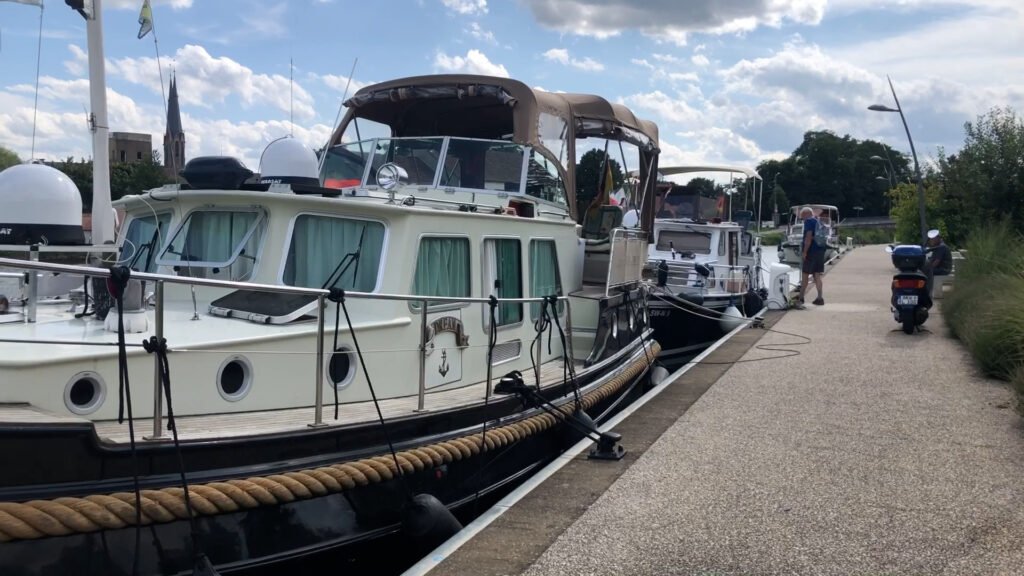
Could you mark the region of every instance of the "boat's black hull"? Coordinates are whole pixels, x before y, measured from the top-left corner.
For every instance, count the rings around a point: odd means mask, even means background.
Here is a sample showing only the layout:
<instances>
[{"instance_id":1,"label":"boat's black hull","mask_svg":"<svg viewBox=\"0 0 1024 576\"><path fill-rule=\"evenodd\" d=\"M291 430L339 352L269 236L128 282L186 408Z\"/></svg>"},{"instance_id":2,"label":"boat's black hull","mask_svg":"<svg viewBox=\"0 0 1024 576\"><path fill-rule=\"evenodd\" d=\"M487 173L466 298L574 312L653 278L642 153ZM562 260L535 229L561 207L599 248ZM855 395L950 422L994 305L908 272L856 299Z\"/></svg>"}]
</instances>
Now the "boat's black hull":
<instances>
[{"instance_id":1,"label":"boat's black hull","mask_svg":"<svg viewBox=\"0 0 1024 576\"><path fill-rule=\"evenodd\" d=\"M429 492L451 509L467 505L549 462L581 436L562 422L473 455L337 492L275 504L197 517L201 548L220 571L252 567L333 548L358 547L368 541L398 531L408 496ZM0 452L17 464L0 473L0 503L132 491L132 458L127 448L111 448L99 442L89 425L48 428L0 428ZM151 523L137 531L135 526L0 542L0 575L99 574L174 574L192 570L193 555L187 520ZM290 471L306 470L388 453L380 425L361 425L255 438L186 443L183 447L190 480L193 485L235 478L268 477ZM467 435L481 436L480 422L505 425L544 413L515 396L496 396L488 406L423 414L387 423L388 434L399 452ZM590 372L578 381L582 394L595 398L587 413L596 418L625 395L636 395L654 357L649 351L629 346L621 360ZM166 445L144 444L138 451L142 489L177 485L177 455ZM571 386L564 384L545 390L545 396L557 403L573 399ZM595 395L610 381L617 383L614 393Z\"/></svg>"},{"instance_id":2,"label":"boat's black hull","mask_svg":"<svg viewBox=\"0 0 1024 576\"><path fill-rule=\"evenodd\" d=\"M654 331L654 337L661 346L660 360L668 364L674 363L690 357L709 346L721 338L736 325L727 319L723 324L721 319L722 313L730 304L742 306L742 298L728 297L703 299L700 305L687 299L668 294L659 294L651 297L648 303L651 327Z\"/></svg>"}]
</instances>

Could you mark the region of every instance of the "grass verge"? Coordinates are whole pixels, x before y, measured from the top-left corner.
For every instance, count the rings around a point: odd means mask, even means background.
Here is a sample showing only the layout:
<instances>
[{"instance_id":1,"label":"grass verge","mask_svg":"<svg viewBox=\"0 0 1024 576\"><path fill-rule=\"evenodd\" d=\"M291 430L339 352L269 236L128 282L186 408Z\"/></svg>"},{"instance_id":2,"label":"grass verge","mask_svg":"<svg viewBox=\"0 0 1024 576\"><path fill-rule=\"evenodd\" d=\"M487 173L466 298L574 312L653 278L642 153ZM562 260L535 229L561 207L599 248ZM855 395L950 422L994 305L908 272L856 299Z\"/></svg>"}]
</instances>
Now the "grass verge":
<instances>
[{"instance_id":1,"label":"grass verge","mask_svg":"<svg viewBox=\"0 0 1024 576\"><path fill-rule=\"evenodd\" d=\"M1009 381L1017 392L1018 410L1024 413L1024 239L1004 223L973 232L965 243L971 259L957 261L955 287L943 300L943 314L952 333L963 342L985 375Z\"/></svg>"}]
</instances>

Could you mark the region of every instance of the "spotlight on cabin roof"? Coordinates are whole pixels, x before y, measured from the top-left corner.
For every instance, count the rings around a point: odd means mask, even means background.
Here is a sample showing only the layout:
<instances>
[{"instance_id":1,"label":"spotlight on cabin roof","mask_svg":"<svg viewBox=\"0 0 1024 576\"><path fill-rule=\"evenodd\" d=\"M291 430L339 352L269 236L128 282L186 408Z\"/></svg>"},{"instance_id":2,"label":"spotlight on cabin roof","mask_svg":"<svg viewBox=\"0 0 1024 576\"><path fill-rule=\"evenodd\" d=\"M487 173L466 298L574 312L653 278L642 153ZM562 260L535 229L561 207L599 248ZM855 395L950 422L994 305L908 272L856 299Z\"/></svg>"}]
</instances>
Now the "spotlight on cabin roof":
<instances>
[{"instance_id":1,"label":"spotlight on cabin roof","mask_svg":"<svg viewBox=\"0 0 1024 576\"><path fill-rule=\"evenodd\" d=\"M45 164L18 164L0 172L0 244L34 244L73 245L85 243L82 225L82 201L78 188L66 174Z\"/></svg>"},{"instance_id":2,"label":"spotlight on cabin roof","mask_svg":"<svg viewBox=\"0 0 1024 576\"><path fill-rule=\"evenodd\" d=\"M292 137L284 137L271 142L265 149L261 157L259 170L261 183L281 183L319 186L319 169L316 155L309 147Z\"/></svg>"}]
</instances>

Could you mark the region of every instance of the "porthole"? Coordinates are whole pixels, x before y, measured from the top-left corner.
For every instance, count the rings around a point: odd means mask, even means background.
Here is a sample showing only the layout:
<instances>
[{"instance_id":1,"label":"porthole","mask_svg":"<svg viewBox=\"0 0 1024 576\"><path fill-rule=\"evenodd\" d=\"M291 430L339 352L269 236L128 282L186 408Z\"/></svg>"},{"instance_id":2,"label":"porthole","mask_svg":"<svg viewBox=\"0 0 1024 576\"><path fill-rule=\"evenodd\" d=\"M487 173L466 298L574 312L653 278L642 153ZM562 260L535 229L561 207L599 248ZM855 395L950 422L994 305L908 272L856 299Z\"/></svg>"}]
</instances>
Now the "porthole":
<instances>
[{"instance_id":1,"label":"porthole","mask_svg":"<svg viewBox=\"0 0 1024 576\"><path fill-rule=\"evenodd\" d=\"M251 363L246 357L235 355L224 360L218 370L216 383L219 394L226 400L233 402L240 400L246 396L250 390L253 378L253 368Z\"/></svg>"},{"instance_id":2,"label":"porthole","mask_svg":"<svg viewBox=\"0 0 1024 576\"><path fill-rule=\"evenodd\" d=\"M339 346L336 351L332 353L325 368L328 381L332 383L338 390L343 389L350 385L355 376L358 360L354 352L346 346Z\"/></svg>"},{"instance_id":3,"label":"porthole","mask_svg":"<svg viewBox=\"0 0 1024 576\"><path fill-rule=\"evenodd\" d=\"M71 412L78 415L88 415L98 410L105 400L106 388L103 379L96 372L88 371L75 374L66 384L64 392L64 403Z\"/></svg>"}]
</instances>

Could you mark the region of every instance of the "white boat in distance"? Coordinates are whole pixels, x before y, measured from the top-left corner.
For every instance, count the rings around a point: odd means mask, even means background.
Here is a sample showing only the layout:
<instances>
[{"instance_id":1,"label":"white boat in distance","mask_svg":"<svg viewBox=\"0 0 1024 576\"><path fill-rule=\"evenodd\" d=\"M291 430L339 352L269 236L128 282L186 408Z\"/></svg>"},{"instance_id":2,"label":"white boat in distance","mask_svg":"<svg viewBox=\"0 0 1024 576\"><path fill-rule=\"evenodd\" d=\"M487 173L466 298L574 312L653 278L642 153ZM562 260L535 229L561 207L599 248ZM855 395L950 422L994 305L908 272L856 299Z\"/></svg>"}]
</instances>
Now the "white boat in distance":
<instances>
[{"instance_id":1,"label":"white boat in distance","mask_svg":"<svg viewBox=\"0 0 1024 576\"><path fill-rule=\"evenodd\" d=\"M818 220L821 227L821 231L825 233L827 245L825 259L830 260L842 250L842 246L838 236L839 212L836 206L820 204L802 204L790 207L789 222L785 238L779 245L778 249L780 262L799 267L802 260L801 256L803 237L803 219L800 213L804 207L809 207Z\"/></svg>"}]
</instances>

